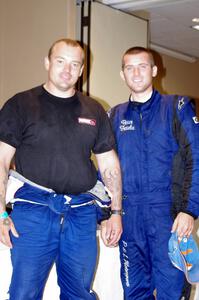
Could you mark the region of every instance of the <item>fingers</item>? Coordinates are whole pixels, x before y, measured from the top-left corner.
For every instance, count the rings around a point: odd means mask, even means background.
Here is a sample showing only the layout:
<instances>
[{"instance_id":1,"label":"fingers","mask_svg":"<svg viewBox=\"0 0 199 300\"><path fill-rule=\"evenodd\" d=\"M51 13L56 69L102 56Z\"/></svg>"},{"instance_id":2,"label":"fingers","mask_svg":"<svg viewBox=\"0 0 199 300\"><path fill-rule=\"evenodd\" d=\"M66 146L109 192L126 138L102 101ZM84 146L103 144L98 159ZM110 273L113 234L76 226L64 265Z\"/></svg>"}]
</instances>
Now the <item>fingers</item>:
<instances>
[{"instance_id":1,"label":"fingers","mask_svg":"<svg viewBox=\"0 0 199 300\"><path fill-rule=\"evenodd\" d=\"M110 234L109 240L109 244L113 245L117 244L120 238L121 234L121 230L118 229L118 230L113 229Z\"/></svg>"},{"instance_id":2,"label":"fingers","mask_svg":"<svg viewBox=\"0 0 199 300\"><path fill-rule=\"evenodd\" d=\"M101 237L105 245L107 246L108 243L106 235L107 228L106 230L107 222L108 221L102 221L100 227L100 231Z\"/></svg>"},{"instance_id":3,"label":"fingers","mask_svg":"<svg viewBox=\"0 0 199 300\"><path fill-rule=\"evenodd\" d=\"M17 238L19 237L19 235L15 228L14 224L12 222L10 228L10 229L13 235Z\"/></svg>"},{"instance_id":4,"label":"fingers","mask_svg":"<svg viewBox=\"0 0 199 300\"><path fill-rule=\"evenodd\" d=\"M172 233L176 231L178 222L177 219L178 218L176 218L173 224L171 231Z\"/></svg>"},{"instance_id":5,"label":"fingers","mask_svg":"<svg viewBox=\"0 0 199 300\"><path fill-rule=\"evenodd\" d=\"M118 245L118 242L120 238L122 231L121 216L119 215L112 215L108 221L105 222L107 223L102 224L101 229L101 236L103 241L106 246L110 247L114 247Z\"/></svg>"},{"instance_id":6,"label":"fingers","mask_svg":"<svg viewBox=\"0 0 199 300\"><path fill-rule=\"evenodd\" d=\"M110 239L108 241L108 246L111 247L116 247L118 244L120 237L120 233L115 233L117 232L113 231L111 233Z\"/></svg>"},{"instance_id":7,"label":"fingers","mask_svg":"<svg viewBox=\"0 0 199 300\"><path fill-rule=\"evenodd\" d=\"M112 247L114 247L118 245L118 242L121 236L122 231L121 216L117 215L112 215L108 222L107 223L106 240L107 238L107 246Z\"/></svg>"},{"instance_id":8,"label":"fingers","mask_svg":"<svg viewBox=\"0 0 199 300\"><path fill-rule=\"evenodd\" d=\"M189 237L191 234L193 230L193 226L191 224L188 224L183 226L178 225L180 226L177 228L177 233L179 238L181 239L185 236Z\"/></svg>"},{"instance_id":9,"label":"fingers","mask_svg":"<svg viewBox=\"0 0 199 300\"><path fill-rule=\"evenodd\" d=\"M6 246L10 248L12 248L12 242L11 244L9 233L8 235L7 233L3 235L1 239L1 242Z\"/></svg>"},{"instance_id":10,"label":"fingers","mask_svg":"<svg viewBox=\"0 0 199 300\"><path fill-rule=\"evenodd\" d=\"M189 237L191 234L194 228L194 221L193 217L185 213L181 213L183 212L179 213L174 222L172 228L172 232L175 232L176 230L179 239L181 239L185 236Z\"/></svg>"},{"instance_id":11,"label":"fingers","mask_svg":"<svg viewBox=\"0 0 199 300\"><path fill-rule=\"evenodd\" d=\"M10 248L12 248L12 245L10 240L9 231L10 230L8 226L9 225L1 224L0 240L4 245Z\"/></svg>"},{"instance_id":12,"label":"fingers","mask_svg":"<svg viewBox=\"0 0 199 300\"><path fill-rule=\"evenodd\" d=\"M12 244L10 238L9 232L11 229L12 234L16 237L20 237L19 236L17 232L11 219L9 217L2 220L0 226L0 241L5 245L10 248L12 248Z\"/></svg>"}]
</instances>

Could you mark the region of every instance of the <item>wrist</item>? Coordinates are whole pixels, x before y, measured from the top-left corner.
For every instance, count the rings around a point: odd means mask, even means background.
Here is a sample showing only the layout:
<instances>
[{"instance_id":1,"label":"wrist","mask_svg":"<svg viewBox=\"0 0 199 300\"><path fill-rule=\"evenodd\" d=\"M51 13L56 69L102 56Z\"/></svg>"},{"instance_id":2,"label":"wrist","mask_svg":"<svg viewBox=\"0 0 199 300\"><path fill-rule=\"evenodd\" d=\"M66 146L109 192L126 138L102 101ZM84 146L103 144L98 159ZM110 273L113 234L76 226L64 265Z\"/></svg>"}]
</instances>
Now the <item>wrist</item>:
<instances>
[{"instance_id":1,"label":"wrist","mask_svg":"<svg viewBox=\"0 0 199 300\"><path fill-rule=\"evenodd\" d=\"M123 213L122 209L111 209L111 215L118 215L122 216L123 214Z\"/></svg>"},{"instance_id":2,"label":"wrist","mask_svg":"<svg viewBox=\"0 0 199 300\"><path fill-rule=\"evenodd\" d=\"M5 210L4 212L0 213L0 219L4 219L8 218L9 215L8 214Z\"/></svg>"}]
</instances>

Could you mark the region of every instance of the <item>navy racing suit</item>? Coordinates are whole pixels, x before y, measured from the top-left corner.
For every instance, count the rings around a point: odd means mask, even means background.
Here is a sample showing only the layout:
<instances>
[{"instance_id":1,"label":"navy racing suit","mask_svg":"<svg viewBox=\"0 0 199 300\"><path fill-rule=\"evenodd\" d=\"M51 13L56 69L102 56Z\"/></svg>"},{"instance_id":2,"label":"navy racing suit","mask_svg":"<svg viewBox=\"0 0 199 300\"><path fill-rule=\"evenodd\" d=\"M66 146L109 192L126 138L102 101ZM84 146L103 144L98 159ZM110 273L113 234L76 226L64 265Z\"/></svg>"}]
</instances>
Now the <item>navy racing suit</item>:
<instances>
[{"instance_id":1,"label":"navy racing suit","mask_svg":"<svg viewBox=\"0 0 199 300\"><path fill-rule=\"evenodd\" d=\"M125 299L147 300L154 299L153 293L156 288L156 299L167 300L179 300L181 295L185 279L183 273L173 266L168 257L168 242L174 218L180 212L185 212L196 218L199 213L199 187L198 183L199 173L199 122L196 116L190 100L185 97L166 95L161 95L154 90L151 99L144 103L138 103L130 101L116 106L109 113L116 139L118 153L121 164L123 180L123 233L120 242L121 275Z\"/></svg>"}]
</instances>

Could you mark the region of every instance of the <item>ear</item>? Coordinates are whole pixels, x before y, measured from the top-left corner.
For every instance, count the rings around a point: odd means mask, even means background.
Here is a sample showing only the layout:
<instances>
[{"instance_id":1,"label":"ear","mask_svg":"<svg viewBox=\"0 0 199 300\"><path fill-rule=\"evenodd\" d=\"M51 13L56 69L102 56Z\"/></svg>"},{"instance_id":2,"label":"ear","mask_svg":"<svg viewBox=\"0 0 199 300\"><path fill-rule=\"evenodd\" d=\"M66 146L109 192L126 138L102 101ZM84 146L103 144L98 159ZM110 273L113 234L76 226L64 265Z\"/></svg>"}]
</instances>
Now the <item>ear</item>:
<instances>
[{"instance_id":1,"label":"ear","mask_svg":"<svg viewBox=\"0 0 199 300\"><path fill-rule=\"evenodd\" d=\"M120 72L120 76L123 81L125 81L124 73L122 69Z\"/></svg>"},{"instance_id":2,"label":"ear","mask_svg":"<svg viewBox=\"0 0 199 300\"><path fill-rule=\"evenodd\" d=\"M82 65L80 69L79 76L80 77L82 75L84 67L84 65Z\"/></svg>"},{"instance_id":3,"label":"ear","mask_svg":"<svg viewBox=\"0 0 199 300\"><path fill-rule=\"evenodd\" d=\"M44 65L46 70L48 71L49 69L49 64L50 66L49 59L50 58L46 57L44 59Z\"/></svg>"},{"instance_id":4,"label":"ear","mask_svg":"<svg viewBox=\"0 0 199 300\"><path fill-rule=\"evenodd\" d=\"M156 77L157 75L157 73L158 69L156 65L155 64L152 68L152 77Z\"/></svg>"}]
</instances>

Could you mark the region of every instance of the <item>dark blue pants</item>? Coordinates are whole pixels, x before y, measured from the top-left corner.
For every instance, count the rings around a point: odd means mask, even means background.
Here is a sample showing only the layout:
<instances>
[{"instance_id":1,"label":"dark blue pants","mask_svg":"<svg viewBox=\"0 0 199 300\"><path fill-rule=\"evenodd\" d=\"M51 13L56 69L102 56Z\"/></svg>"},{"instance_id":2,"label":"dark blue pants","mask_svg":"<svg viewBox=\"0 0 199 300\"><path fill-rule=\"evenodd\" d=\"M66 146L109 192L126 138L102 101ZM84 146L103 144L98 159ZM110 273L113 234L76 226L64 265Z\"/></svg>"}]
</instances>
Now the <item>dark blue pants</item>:
<instances>
[{"instance_id":1,"label":"dark blue pants","mask_svg":"<svg viewBox=\"0 0 199 300\"><path fill-rule=\"evenodd\" d=\"M11 237L13 245L11 252L11 256L13 267L13 273L9 292L10 294L10 300L38 300L42 299L43 290L50 270L54 262L56 263L58 282L61 291L60 300L92 300L96 299L95 294L90 290L95 268L97 252L96 235L96 209L94 205L87 205L76 208L69 208L64 214L64 220L61 215L55 213L46 206L20 202L15 204L11 216L19 234L19 238Z\"/></svg>"},{"instance_id":2,"label":"dark blue pants","mask_svg":"<svg viewBox=\"0 0 199 300\"><path fill-rule=\"evenodd\" d=\"M121 275L123 287L124 288L125 300L150 300L155 299L153 295L154 290L156 289L156 299L160 300L179 300L182 292L185 279L184 274L172 265L168 256L168 241L170 237L172 224L173 222L170 216L170 205L158 204L148 205L143 197L139 200L142 201L142 205L134 203L133 205L131 200L128 196L123 203L124 212L123 221L123 232L120 244L121 266Z\"/></svg>"}]
</instances>

